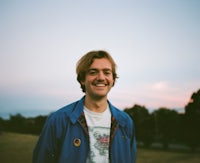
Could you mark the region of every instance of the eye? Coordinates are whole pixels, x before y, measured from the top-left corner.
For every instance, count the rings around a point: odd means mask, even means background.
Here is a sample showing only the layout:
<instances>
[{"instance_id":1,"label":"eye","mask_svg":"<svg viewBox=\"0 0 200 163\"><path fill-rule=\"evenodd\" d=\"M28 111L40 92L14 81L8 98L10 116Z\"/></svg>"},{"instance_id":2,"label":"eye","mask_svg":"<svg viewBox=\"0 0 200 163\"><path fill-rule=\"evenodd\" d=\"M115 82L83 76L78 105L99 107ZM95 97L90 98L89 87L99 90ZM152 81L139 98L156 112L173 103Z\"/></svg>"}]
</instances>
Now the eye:
<instances>
[{"instance_id":1,"label":"eye","mask_svg":"<svg viewBox=\"0 0 200 163\"><path fill-rule=\"evenodd\" d=\"M107 75L107 76L112 74L113 73L109 70L104 71L104 74Z\"/></svg>"},{"instance_id":2,"label":"eye","mask_svg":"<svg viewBox=\"0 0 200 163\"><path fill-rule=\"evenodd\" d=\"M90 70L89 69L88 74L92 76L97 74L97 71L95 70Z\"/></svg>"}]
</instances>

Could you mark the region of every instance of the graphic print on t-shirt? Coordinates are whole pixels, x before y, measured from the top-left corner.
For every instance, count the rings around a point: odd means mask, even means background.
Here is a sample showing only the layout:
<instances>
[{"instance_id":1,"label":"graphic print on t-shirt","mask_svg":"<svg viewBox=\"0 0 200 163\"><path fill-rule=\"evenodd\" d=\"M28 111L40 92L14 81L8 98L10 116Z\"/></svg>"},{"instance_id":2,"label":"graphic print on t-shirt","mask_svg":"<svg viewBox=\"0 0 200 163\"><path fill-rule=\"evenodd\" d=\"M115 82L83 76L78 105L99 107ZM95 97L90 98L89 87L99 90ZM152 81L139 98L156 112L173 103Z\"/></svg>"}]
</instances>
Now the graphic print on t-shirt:
<instances>
[{"instance_id":1,"label":"graphic print on t-shirt","mask_svg":"<svg viewBox=\"0 0 200 163\"><path fill-rule=\"evenodd\" d=\"M110 132L110 128L108 127L89 127L90 139L90 157L89 162L96 162L96 161L104 163L104 162L108 162L109 156L109 146Z\"/></svg>"}]
</instances>

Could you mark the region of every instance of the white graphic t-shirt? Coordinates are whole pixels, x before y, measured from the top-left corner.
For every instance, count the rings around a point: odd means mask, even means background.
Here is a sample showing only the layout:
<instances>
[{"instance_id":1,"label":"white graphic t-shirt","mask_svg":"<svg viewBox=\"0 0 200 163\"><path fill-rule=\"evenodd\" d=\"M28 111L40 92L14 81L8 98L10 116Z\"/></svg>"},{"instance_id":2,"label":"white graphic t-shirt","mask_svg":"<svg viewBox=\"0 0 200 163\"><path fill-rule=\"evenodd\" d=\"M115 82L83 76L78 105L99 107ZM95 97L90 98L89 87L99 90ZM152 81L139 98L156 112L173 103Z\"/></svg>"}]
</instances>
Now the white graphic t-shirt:
<instances>
[{"instance_id":1,"label":"white graphic t-shirt","mask_svg":"<svg viewBox=\"0 0 200 163\"><path fill-rule=\"evenodd\" d=\"M90 151L87 159L87 163L108 163L109 161L109 147L110 135L111 117L111 113L109 107L102 113L98 113L90 111L90 110L85 107L84 106L84 111L89 132L90 144Z\"/></svg>"}]
</instances>

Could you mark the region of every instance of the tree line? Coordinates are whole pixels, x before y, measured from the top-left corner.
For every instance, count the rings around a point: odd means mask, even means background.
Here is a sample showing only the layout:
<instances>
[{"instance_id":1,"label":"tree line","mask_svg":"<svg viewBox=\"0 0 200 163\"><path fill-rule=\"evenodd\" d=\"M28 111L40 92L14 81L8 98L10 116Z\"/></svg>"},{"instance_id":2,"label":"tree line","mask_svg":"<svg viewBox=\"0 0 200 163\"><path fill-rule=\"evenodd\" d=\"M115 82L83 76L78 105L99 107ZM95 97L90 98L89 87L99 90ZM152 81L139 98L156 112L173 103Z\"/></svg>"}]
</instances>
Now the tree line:
<instances>
[{"instance_id":1,"label":"tree line","mask_svg":"<svg viewBox=\"0 0 200 163\"><path fill-rule=\"evenodd\" d=\"M154 142L158 142L162 144L164 149L168 148L169 144L173 143L176 144L183 144L189 146L192 151L193 151L200 146L200 90L193 93L188 103L185 107L185 113L181 114L174 110L166 108L160 108L156 110L151 113L149 113L145 106L135 105L131 108L127 108L123 111L127 112L134 121L135 124L137 140L143 143L147 148Z\"/></svg>"},{"instance_id":2,"label":"tree line","mask_svg":"<svg viewBox=\"0 0 200 163\"><path fill-rule=\"evenodd\" d=\"M137 141L143 143L145 147L150 147L154 142L158 142L162 144L164 149L168 148L169 144L173 143L176 144L184 144L190 147L193 151L200 146L200 90L193 93L188 103L185 107L185 112L181 114L174 110L167 108L160 108L156 110L151 113L150 114L148 110L145 106L137 105L137 104L130 108L125 108L124 111L129 114L129 116L133 119L135 126ZM10 117L7 121L0 117L0 132L6 131L7 132L15 132L29 134L39 135L48 116L40 116L28 118L23 117L20 113L15 115L10 115Z\"/></svg>"}]
</instances>

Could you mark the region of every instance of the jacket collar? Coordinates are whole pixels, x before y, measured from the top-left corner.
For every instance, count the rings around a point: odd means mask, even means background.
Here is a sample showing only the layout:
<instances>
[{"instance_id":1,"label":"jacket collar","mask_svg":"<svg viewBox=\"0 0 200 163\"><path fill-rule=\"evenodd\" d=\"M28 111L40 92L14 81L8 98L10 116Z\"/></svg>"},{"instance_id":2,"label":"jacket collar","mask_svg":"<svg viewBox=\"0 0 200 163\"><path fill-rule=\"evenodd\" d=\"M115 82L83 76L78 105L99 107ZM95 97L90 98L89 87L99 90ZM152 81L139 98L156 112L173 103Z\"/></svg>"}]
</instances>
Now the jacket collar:
<instances>
[{"instance_id":1,"label":"jacket collar","mask_svg":"<svg viewBox=\"0 0 200 163\"><path fill-rule=\"evenodd\" d=\"M84 101L85 97L86 96L82 97L79 101L75 102L75 105L72 111L72 114L70 115L70 119L73 124L76 123L76 122L82 114L83 113L84 105ZM109 106L111 111L112 117L114 117L114 118L119 124L120 125L123 127L126 125L126 117L122 115L124 114L119 113L122 111L120 111L108 101Z\"/></svg>"},{"instance_id":2,"label":"jacket collar","mask_svg":"<svg viewBox=\"0 0 200 163\"><path fill-rule=\"evenodd\" d=\"M70 119L73 124L75 124L79 117L82 115L84 107L84 101L85 97L86 96L82 97L79 101L75 102L75 104L73 108L72 113L70 116Z\"/></svg>"},{"instance_id":3,"label":"jacket collar","mask_svg":"<svg viewBox=\"0 0 200 163\"><path fill-rule=\"evenodd\" d=\"M123 116L125 115L121 113L123 111L121 111L117 108L114 106L108 101L109 106L111 111L112 117L114 117L114 119L118 122L120 126L124 127L126 125L127 121L127 117Z\"/></svg>"}]
</instances>

